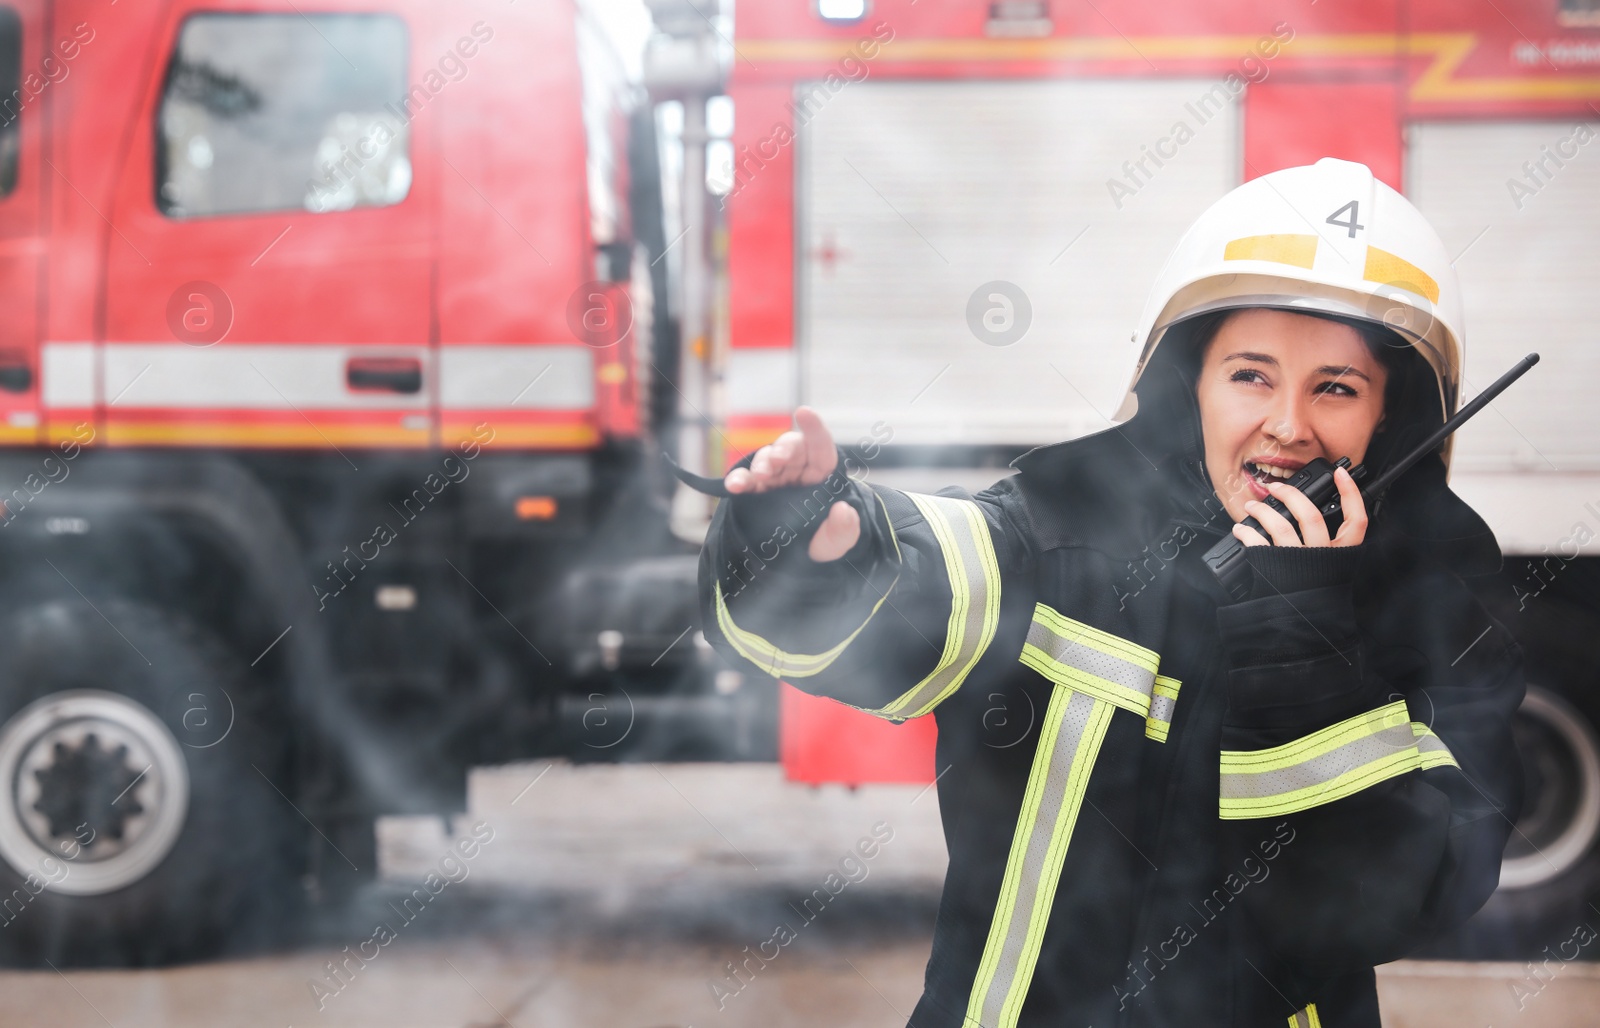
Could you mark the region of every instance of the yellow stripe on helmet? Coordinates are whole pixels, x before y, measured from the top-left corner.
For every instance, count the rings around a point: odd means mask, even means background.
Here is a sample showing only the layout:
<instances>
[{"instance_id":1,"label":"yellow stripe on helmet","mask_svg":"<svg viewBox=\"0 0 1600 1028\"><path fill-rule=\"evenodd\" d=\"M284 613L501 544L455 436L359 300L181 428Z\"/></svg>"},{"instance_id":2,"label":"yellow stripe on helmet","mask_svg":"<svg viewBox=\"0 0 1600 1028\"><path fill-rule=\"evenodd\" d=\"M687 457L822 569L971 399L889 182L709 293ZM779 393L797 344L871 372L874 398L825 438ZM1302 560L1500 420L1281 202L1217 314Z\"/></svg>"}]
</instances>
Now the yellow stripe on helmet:
<instances>
[{"instance_id":1,"label":"yellow stripe on helmet","mask_svg":"<svg viewBox=\"0 0 1600 1028\"><path fill-rule=\"evenodd\" d=\"M1297 234L1270 234L1237 238L1227 243L1224 250L1224 261L1247 260L1266 261L1291 265L1308 269L1313 267L1319 238L1315 235Z\"/></svg>"}]
</instances>

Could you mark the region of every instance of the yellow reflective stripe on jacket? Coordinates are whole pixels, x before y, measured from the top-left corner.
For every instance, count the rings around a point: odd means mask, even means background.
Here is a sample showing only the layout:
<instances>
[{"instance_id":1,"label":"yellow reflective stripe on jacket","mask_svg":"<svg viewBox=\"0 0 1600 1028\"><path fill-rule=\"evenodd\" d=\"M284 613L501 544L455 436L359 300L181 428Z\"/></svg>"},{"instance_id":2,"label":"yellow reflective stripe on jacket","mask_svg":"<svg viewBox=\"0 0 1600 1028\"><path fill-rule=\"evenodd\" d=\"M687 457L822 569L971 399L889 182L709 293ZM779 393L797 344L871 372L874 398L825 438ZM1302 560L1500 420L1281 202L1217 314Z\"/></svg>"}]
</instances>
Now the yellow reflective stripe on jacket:
<instances>
[{"instance_id":1,"label":"yellow reflective stripe on jacket","mask_svg":"<svg viewBox=\"0 0 1600 1028\"><path fill-rule=\"evenodd\" d=\"M1161 742L1166 742L1175 709L1175 705L1181 684L1180 680L1158 675L1154 682L1149 711L1146 718L1146 736Z\"/></svg>"},{"instance_id":2,"label":"yellow reflective stripe on jacket","mask_svg":"<svg viewBox=\"0 0 1600 1028\"><path fill-rule=\"evenodd\" d=\"M1259 751L1222 751L1220 816L1225 819L1268 817L1304 810L1345 797L1400 774L1422 767L1422 758L1405 702L1401 700L1362 714L1283 745ZM1445 761L1432 757L1435 766Z\"/></svg>"},{"instance_id":3,"label":"yellow reflective stripe on jacket","mask_svg":"<svg viewBox=\"0 0 1600 1028\"><path fill-rule=\"evenodd\" d=\"M1087 788L1089 776L1112 716L1113 706L1104 700L1057 686L1047 710L1006 865L1001 891L966 1013L967 1023L992 1028L1014 1028L1032 977L1071 835Z\"/></svg>"},{"instance_id":4,"label":"yellow reflective stripe on jacket","mask_svg":"<svg viewBox=\"0 0 1600 1028\"><path fill-rule=\"evenodd\" d=\"M1288 1019L1289 1028L1323 1028L1315 1004L1311 1004L1292 1015Z\"/></svg>"},{"instance_id":5,"label":"yellow reflective stripe on jacket","mask_svg":"<svg viewBox=\"0 0 1600 1028\"><path fill-rule=\"evenodd\" d=\"M1061 614L1043 603L1038 603L1020 658L1023 663L1058 684L1095 697L1144 717L1149 713L1159 657L1155 652Z\"/></svg>"},{"instance_id":6,"label":"yellow reflective stripe on jacket","mask_svg":"<svg viewBox=\"0 0 1600 1028\"><path fill-rule=\"evenodd\" d=\"M898 570L895 578L885 590L861 624L838 644L819 654L799 654L786 652L768 640L752 632L742 629L734 622L723 595L720 582L714 583L715 614L719 628L736 652L774 677L785 679L810 677L827 669L866 626L884 603L898 578ZM895 546L896 565L902 564L900 549L885 506L880 498L873 493Z\"/></svg>"},{"instance_id":7,"label":"yellow reflective stripe on jacket","mask_svg":"<svg viewBox=\"0 0 1600 1028\"><path fill-rule=\"evenodd\" d=\"M867 712L898 720L927 714L960 686L992 641L998 626L1001 591L1000 570L989 528L976 502L937 496L906 493L923 515L935 537L945 561L952 597L943 651L934 671L883 708Z\"/></svg>"},{"instance_id":8,"label":"yellow reflective stripe on jacket","mask_svg":"<svg viewBox=\"0 0 1600 1028\"><path fill-rule=\"evenodd\" d=\"M1426 724L1419 722L1412 722L1411 726L1416 738L1416 742L1419 753L1419 768L1424 769L1441 766L1460 767L1445 744Z\"/></svg>"}]
</instances>

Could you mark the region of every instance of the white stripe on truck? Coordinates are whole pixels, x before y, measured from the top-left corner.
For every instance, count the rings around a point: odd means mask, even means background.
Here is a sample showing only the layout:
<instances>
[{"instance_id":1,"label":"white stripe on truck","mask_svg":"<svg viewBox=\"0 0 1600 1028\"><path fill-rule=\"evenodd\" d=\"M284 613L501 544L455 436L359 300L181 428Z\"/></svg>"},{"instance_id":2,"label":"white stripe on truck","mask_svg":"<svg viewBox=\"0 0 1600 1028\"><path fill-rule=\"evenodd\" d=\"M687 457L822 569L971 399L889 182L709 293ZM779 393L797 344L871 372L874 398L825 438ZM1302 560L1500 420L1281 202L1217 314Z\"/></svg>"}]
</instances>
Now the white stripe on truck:
<instances>
[{"instance_id":1,"label":"white stripe on truck","mask_svg":"<svg viewBox=\"0 0 1600 1028\"><path fill-rule=\"evenodd\" d=\"M545 345L539 346L450 344L441 348L440 363L441 383L440 402L443 409L498 409L579 410L592 408L595 402L594 362L597 351L584 345Z\"/></svg>"},{"instance_id":2,"label":"white stripe on truck","mask_svg":"<svg viewBox=\"0 0 1600 1028\"><path fill-rule=\"evenodd\" d=\"M96 401L94 344L85 342L47 342L42 346L41 363L41 401L46 408L92 408Z\"/></svg>"},{"instance_id":3,"label":"white stripe on truck","mask_svg":"<svg viewBox=\"0 0 1600 1028\"><path fill-rule=\"evenodd\" d=\"M437 372L428 346L356 346L321 344L225 344L203 347L177 343L111 343L99 348L104 377L104 403L122 409L149 408L174 409L328 410L428 408L436 373L440 405L444 410L479 409L584 410L595 404L594 351L583 345L445 345L439 349ZM96 344L76 342L46 342L42 348L42 394L44 407L93 407L97 403ZM416 394L351 390L346 383L347 362L353 358L409 358L421 360L424 388Z\"/></svg>"}]
</instances>

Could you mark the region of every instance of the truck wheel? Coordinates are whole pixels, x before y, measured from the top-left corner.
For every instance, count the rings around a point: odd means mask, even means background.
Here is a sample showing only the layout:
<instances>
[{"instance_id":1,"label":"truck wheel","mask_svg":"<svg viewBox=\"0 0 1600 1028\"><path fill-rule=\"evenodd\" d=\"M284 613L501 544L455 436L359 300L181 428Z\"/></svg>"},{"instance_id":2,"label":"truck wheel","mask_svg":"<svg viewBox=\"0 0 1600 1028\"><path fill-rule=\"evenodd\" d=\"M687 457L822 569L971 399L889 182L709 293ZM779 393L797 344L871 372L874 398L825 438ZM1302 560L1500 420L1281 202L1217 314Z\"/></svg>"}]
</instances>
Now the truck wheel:
<instances>
[{"instance_id":1,"label":"truck wheel","mask_svg":"<svg viewBox=\"0 0 1600 1028\"><path fill-rule=\"evenodd\" d=\"M1593 853L1600 834L1600 742L1585 716L1557 695L1537 686L1530 686L1513 727L1523 764L1526 787L1524 809L1506 849L1499 887L1510 892L1542 888L1580 866Z\"/></svg>"},{"instance_id":2,"label":"truck wheel","mask_svg":"<svg viewBox=\"0 0 1600 1028\"><path fill-rule=\"evenodd\" d=\"M1418 955L1460 959L1519 960L1544 958L1571 940L1575 925L1591 922L1600 892L1600 764L1600 744L1589 717L1554 692L1531 683L1512 726L1525 777L1524 806L1504 853L1499 888L1482 909L1450 938L1440 940Z\"/></svg>"},{"instance_id":3,"label":"truck wheel","mask_svg":"<svg viewBox=\"0 0 1600 1028\"><path fill-rule=\"evenodd\" d=\"M7 964L152 965L277 942L296 897L304 834L296 829L297 816L265 776L283 776L286 750L264 700L239 660L216 640L162 612L124 602L69 599L0 611L0 956Z\"/></svg>"}]
</instances>

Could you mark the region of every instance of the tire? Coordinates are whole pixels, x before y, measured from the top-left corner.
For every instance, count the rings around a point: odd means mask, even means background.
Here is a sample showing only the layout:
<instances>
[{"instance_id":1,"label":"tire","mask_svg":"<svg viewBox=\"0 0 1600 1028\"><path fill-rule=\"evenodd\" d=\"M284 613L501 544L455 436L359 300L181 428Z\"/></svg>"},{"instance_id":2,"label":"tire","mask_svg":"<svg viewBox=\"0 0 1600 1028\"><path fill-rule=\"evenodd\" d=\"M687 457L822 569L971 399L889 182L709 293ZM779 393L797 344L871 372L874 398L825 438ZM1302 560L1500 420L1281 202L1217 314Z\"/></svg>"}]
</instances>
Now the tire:
<instances>
[{"instance_id":1,"label":"tire","mask_svg":"<svg viewBox=\"0 0 1600 1028\"><path fill-rule=\"evenodd\" d=\"M1585 715L1557 695L1531 684L1514 725L1519 753L1522 757L1527 794L1516 831L1509 841L1501 868L1500 889L1509 892L1539 890L1587 864L1600 838L1600 741Z\"/></svg>"},{"instance_id":2,"label":"tire","mask_svg":"<svg viewBox=\"0 0 1600 1028\"><path fill-rule=\"evenodd\" d=\"M1426 955L1464 959L1515 960L1542 959L1572 941L1574 927L1591 922L1600 892L1600 740L1589 717L1562 697L1530 680L1526 697L1512 726L1524 770L1525 794L1523 808L1503 857L1499 889L1478 913L1449 940L1443 940Z\"/></svg>"},{"instance_id":3,"label":"tire","mask_svg":"<svg viewBox=\"0 0 1600 1028\"><path fill-rule=\"evenodd\" d=\"M10 966L150 966L279 944L298 906L308 829L276 787L289 792L287 736L270 702L238 658L210 636L160 611L121 601L71 598L0 611L0 959Z\"/></svg>"}]
</instances>

